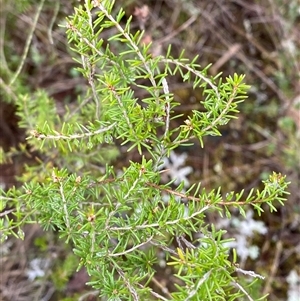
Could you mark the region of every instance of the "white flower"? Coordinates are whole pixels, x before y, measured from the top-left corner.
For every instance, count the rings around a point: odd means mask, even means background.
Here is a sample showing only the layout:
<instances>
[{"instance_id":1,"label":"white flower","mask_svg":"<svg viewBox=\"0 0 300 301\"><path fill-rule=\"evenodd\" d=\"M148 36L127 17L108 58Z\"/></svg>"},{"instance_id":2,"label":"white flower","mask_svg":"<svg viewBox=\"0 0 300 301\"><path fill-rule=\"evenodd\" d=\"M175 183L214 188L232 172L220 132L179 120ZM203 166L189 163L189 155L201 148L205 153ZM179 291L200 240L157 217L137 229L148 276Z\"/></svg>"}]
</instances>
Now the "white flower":
<instances>
[{"instance_id":1,"label":"white flower","mask_svg":"<svg viewBox=\"0 0 300 301\"><path fill-rule=\"evenodd\" d=\"M287 281L289 285L288 292L288 301L299 301L300 291L300 277L295 270L292 270L289 274L287 278Z\"/></svg>"},{"instance_id":2,"label":"white flower","mask_svg":"<svg viewBox=\"0 0 300 301\"><path fill-rule=\"evenodd\" d=\"M162 174L169 176L171 180L175 179L174 184L177 185L181 183L183 180L185 186L186 188L189 184L187 177L193 170L192 167L188 166L184 166L187 156L186 152L178 155L173 151L171 151L170 156L170 158L164 158L164 160L163 164L160 168L167 170Z\"/></svg>"},{"instance_id":3,"label":"white flower","mask_svg":"<svg viewBox=\"0 0 300 301\"><path fill-rule=\"evenodd\" d=\"M256 232L260 234L266 234L268 230L264 223L261 221L257 221L253 219L253 212L252 210L248 210L246 214L246 219L242 221L236 218L232 219L232 224L236 227L241 235L244 235L248 237L253 237L255 231Z\"/></svg>"},{"instance_id":4,"label":"white flower","mask_svg":"<svg viewBox=\"0 0 300 301\"><path fill-rule=\"evenodd\" d=\"M246 213L246 218L242 220L239 218L226 219L222 219L217 226L220 228L230 228L231 224L235 229L236 233L235 236L236 240L225 245L230 248L235 248L237 253L243 262L249 257L252 259L256 259L259 255L259 251L258 247L254 245L250 245L251 238L252 238L255 232L262 234L266 234L268 230L264 223L261 221L257 221L253 219L253 211L249 209Z\"/></svg>"},{"instance_id":5,"label":"white flower","mask_svg":"<svg viewBox=\"0 0 300 301\"><path fill-rule=\"evenodd\" d=\"M45 274L45 270L49 267L50 261L46 259L36 258L37 259L33 259L29 264L30 268L27 271L27 275L29 279L29 280L33 280L38 277L43 277Z\"/></svg>"}]
</instances>

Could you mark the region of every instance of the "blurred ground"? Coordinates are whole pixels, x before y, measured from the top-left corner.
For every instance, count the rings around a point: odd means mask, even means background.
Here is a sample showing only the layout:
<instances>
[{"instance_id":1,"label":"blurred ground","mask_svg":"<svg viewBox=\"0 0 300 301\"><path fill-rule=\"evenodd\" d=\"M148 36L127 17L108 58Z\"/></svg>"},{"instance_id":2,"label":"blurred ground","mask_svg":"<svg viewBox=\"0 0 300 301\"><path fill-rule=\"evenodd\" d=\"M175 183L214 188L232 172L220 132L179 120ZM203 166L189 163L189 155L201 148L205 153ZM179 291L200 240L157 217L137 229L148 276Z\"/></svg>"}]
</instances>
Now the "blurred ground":
<instances>
[{"instance_id":1,"label":"blurred ground","mask_svg":"<svg viewBox=\"0 0 300 301\"><path fill-rule=\"evenodd\" d=\"M257 288L261 293L270 293L269 300L291 300L291 283L294 278L294 287L300 284L300 202L300 86L299 82L300 60L300 6L298 0L260 0L254 1L228 0L176 0L146 1L122 0L117 5L123 5L128 15L135 14L133 30L140 28L139 9L146 9L148 17L145 27L145 41L153 41L152 50L153 54L164 54L169 44L173 45L174 58L185 48L187 58L199 55L198 62L204 67L211 63L210 74L216 74L222 71L225 76L240 73L246 74L246 83L252 86L247 100L239 108L241 112L238 119L221 129L223 137L210 137L205 140L206 146L203 150L196 143L194 147L181 150L188 154L185 165L193 167L193 172L189 177L189 182L200 181L208 190L220 186L227 191L256 188L272 171L284 173L291 182L289 201L274 214L265 213L261 218L267 229L266 233L251 237L250 245L258 246L258 256L254 259L247 257L243 263L243 268L253 270L268 277L264 283ZM60 243L54 235L43 233L36 225L25 229L25 241L10 239L0 246L1 255L0 300L63 300L76 300L86 292L86 275L84 271L74 275L76 259L69 255L68 248ZM72 74L71 69L75 65L67 48L64 30L58 26L80 1L46 1L40 14L26 61L21 73L28 91L44 88L57 103L58 107L72 101L81 85L85 84L84 80ZM7 101L16 97L13 90L8 90L5 84L10 75L8 69L16 70L39 4L32 1L1 1L1 34L0 38L1 78L0 143L6 152L12 147L18 148L18 143L24 140L24 134L18 127L14 106ZM201 94L198 90L193 91L189 85L180 83L175 78L170 81L170 91L175 93L177 100L185 105L182 113L186 114L193 109L200 109ZM20 153L15 154L12 164L1 165L0 182L5 189L16 183L15 176L21 173L24 164L33 161L33 156ZM30 278L28 272L33 270L32 259L43 258L36 269L44 270L44 278ZM167 271L162 271L158 284L171 288ZM97 300L92 295L82 300ZM211 221L219 223L212 215Z\"/></svg>"}]
</instances>

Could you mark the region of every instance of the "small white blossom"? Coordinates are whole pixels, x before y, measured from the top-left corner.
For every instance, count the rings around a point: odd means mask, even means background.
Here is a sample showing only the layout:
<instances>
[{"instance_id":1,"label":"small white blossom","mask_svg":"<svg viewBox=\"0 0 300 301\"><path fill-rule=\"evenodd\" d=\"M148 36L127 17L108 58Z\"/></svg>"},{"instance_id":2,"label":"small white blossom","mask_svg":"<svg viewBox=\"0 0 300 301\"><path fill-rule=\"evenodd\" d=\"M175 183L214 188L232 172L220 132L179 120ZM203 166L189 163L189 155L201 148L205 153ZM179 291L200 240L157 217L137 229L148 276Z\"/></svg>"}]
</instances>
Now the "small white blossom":
<instances>
[{"instance_id":1,"label":"small white blossom","mask_svg":"<svg viewBox=\"0 0 300 301\"><path fill-rule=\"evenodd\" d=\"M164 160L163 164L160 168L167 170L162 174L169 176L171 180L175 179L174 184L177 185L184 181L184 185L186 188L189 184L189 182L187 176L193 171L192 167L188 166L184 166L187 157L187 153L177 154L175 152L171 151L170 156L170 158L164 158Z\"/></svg>"},{"instance_id":2,"label":"small white blossom","mask_svg":"<svg viewBox=\"0 0 300 301\"><path fill-rule=\"evenodd\" d=\"M288 292L288 300L286 301L299 301L300 291L300 277L295 270L292 270L289 274L287 278L287 281L289 285Z\"/></svg>"},{"instance_id":3,"label":"small white blossom","mask_svg":"<svg viewBox=\"0 0 300 301\"><path fill-rule=\"evenodd\" d=\"M266 234L268 230L264 223L261 221L257 221L253 219L253 212L252 210L248 210L246 214L246 219L242 220L242 221L236 218L231 222L235 225L241 235L244 235L248 237L253 237L255 231L256 232L260 234Z\"/></svg>"},{"instance_id":4,"label":"small white blossom","mask_svg":"<svg viewBox=\"0 0 300 301\"><path fill-rule=\"evenodd\" d=\"M45 271L49 266L49 260L38 258L34 259L29 263L29 268L27 271L27 275L29 279L29 280L33 281L35 278L42 277L45 275Z\"/></svg>"},{"instance_id":5,"label":"small white blossom","mask_svg":"<svg viewBox=\"0 0 300 301\"><path fill-rule=\"evenodd\" d=\"M252 259L256 259L259 255L259 248L255 245L250 245L249 239L253 237L255 232L263 235L267 233L268 229L262 221L257 221L253 219L253 211L249 209L246 213L246 218L242 220L240 218L224 219L221 220L218 225L218 228L230 228L230 226L234 226L236 232L235 237L236 240L230 242L225 245L230 248L235 248L237 253L243 262L249 257Z\"/></svg>"}]
</instances>

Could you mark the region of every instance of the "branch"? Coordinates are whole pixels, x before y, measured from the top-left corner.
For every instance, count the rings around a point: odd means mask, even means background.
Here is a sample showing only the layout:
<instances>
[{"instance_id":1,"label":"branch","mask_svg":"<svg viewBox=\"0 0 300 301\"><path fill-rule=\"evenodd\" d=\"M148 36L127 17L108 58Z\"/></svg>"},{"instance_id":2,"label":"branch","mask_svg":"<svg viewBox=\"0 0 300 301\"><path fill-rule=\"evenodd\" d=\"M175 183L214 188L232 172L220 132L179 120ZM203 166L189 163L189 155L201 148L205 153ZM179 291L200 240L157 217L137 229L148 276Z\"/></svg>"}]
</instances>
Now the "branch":
<instances>
[{"instance_id":1,"label":"branch","mask_svg":"<svg viewBox=\"0 0 300 301\"><path fill-rule=\"evenodd\" d=\"M128 249L123 252L117 253L109 253L108 256L112 257L116 257L124 255L133 251L148 243L153 239L153 234L148 240L137 245L132 247L133 248Z\"/></svg>"},{"instance_id":2,"label":"branch","mask_svg":"<svg viewBox=\"0 0 300 301\"><path fill-rule=\"evenodd\" d=\"M203 131L204 133L217 126L218 122L226 115L230 108L231 104L233 101L236 95L236 93L237 87L235 86L232 92L232 94L227 103L226 106L215 120L212 121L206 128L202 129L202 133ZM177 141L174 141L173 145L174 144L181 144L189 141L192 139L196 138L196 135L193 135L189 137L189 138Z\"/></svg>"},{"instance_id":3,"label":"branch","mask_svg":"<svg viewBox=\"0 0 300 301\"><path fill-rule=\"evenodd\" d=\"M198 71L191 67L187 64L185 64L177 60L170 59L166 58L162 58L162 60L161 61L167 64L170 63L181 67L188 70L188 71L192 73L203 80L205 82L213 89L217 96L218 100L219 102L221 98L217 86L212 83L211 80L210 80L199 71Z\"/></svg>"},{"instance_id":4,"label":"branch","mask_svg":"<svg viewBox=\"0 0 300 301\"><path fill-rule=\"evenodd\" d=\"M177 196L181 198L186 199L192 201L201 201L201 198L193 196L187 195L183 193L169 189L153 183L148 182L148 183L145 184L148 186L153 187L160 190L172 195ZM266 202L266 200L264 199L256 199L258 200L254 200L249 203L249 201L221 201L215 204L227 206L234 205L247 205L253 203L258 204ZM205 203L208 205L212 205L212 202L209 200L205 200Z\"/></svg>"},{"instance_id":5,"label":"branch","mask_svg":"<svg viewBox=\"0 0 300 301\"><path fill-rule=\"evenodd\" d=\"M248 293L240 284L233 280L232 283L232 284L243 292L248 299L248 300L253 301L254 301Z\"/></svg>"},{"instance_id":6,"label":"branch","mask_svg":"<svg viewBox=\"0 0 300 301\"><path fill-rule=\"evenodd\" d=\"M56 135L48 135L37 132L39 131L33 130L31 132L31 136L30 136L25 139L37 138L38 140L47 139L59 140L63 139L68 140L78 139L90 137L107 131L113 128L116 124L116 122L114 122L114 123L104 128L101 128L93 132L84 133L80 134L75 134L67 136L68 135L59 134L59 133Z\"/></svg>"},{"instance_id":7,"label":"branch","mask_svg":"<svg viewBox=\"0 0 300 301\"><path fill-rule=\"evenodd\" d=\"M190 291L189 295L185 299L184 301L187 301L191 299L197 292L202 284L206 281L207 281L207 280L212 272L212 270L210 270L205 274L203 276L198 282L195 288L194 289Z\"/></svg>"},{"instance_id":8,"label":"branch","mask_svg":"<svg viewBox=\"0 0 300 301\"><path fill-rule=\"evenodd\" d=\"M133 286L132 286L122 270L117 266L115 264L116 269L118 273L125 283L125 284L131 293L132 296L134 301L138 301L140 300L137 292Z\"/></svg>"},{"instance_id":9,"label":"branch","mask_svg":"<svg viewBox=\"0 0 300 301\"><path fill-rule=\"evenodd\" d=\"M60 193L62 198L64 214L65 214L65 219L64 219L66 222L67 229L70 230L71 228L70 223L68 210L67 206L67 202L65 197L63 188L63 184L64 183L60 182Z\"/></svg>"},{"instance_id":10,"label":"branch","mask_svg":"<svg viewBox=\"0 0 300 301\"><path fill-rule=\"evenodd\" d=\"M157 85L152 71L149 67L148 63L147 63L145 58L142 54L136 43L133 41L128 33L124 31L123 27L113 18L111 14L110 15L102 3L101 5L99 0L98 1L94 1L94 6L99 8L106 16L110 21L114 23L115 26L122 35L127 39L131 46L133 48L143 64L149 76L150 81L153 87L157 89Z\"/></svg>"},{"instance_id":11,"label":"branch","mask_svg":"<svg viewBox=\"0 0 300 301\"><path fill-rule=\"evenodd\" d=\"M162 224L158 223L153 223L151 224L145 224L133 226L115 227L108 227L104 230L113 231L119 231L138 230L150 228L158 228L162 226ZM192 219L198 215L202 214L204 212L210 208L210 206L206 206L202 208L201 209L201 210L195 212L191 215L186 217L179 218L171 221L166 221L163 226L172 225L177 224L183 221L186 221Z\"/></svg>"}]
</instances>

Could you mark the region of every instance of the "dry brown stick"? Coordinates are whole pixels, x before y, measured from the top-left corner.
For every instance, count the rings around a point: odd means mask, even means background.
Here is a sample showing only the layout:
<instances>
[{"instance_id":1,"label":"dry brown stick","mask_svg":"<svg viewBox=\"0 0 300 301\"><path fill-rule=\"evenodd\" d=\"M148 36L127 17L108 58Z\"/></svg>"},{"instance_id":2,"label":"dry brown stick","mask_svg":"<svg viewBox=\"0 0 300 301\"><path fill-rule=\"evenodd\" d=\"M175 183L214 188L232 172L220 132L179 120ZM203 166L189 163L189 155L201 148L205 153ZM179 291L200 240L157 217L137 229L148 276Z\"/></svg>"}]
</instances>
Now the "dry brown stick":
<instances>
[{"instance_id":1,"label":"dry brown stick","mask_svg":"<svg viewBox=\"0 0 300 301\"><path fill-rule=\"evenodd\" d=\"M263 290L263 295L265 295L269 293L271 289L271 285L274 279L279 265L279 261L282 251L283 247L282 242L280 239L278 242L277 240L275 251L276 249L275 254L272 266L270 272L269 276L267 279L266 284Z\"/></svg>"},{"instance_id":2,"label":"dry brown stick","mask_svg":"<svg viewBox=\"0 0 300 301\"><path fill-rule=\"evenodd\" d=\"M265 49L254 37L248 34L247 34L239 28L239 27L232 23L230 23L230 27L238 34L243 37L257 49L263 56L265 58L275 63L278 68L279 68L278 64L278 60L273 56L269 54L271 53Z\"/></svg>"},{"instance_id":3,"label":"dry brown stick","mask_svg":"<svg viewBox=\"0 0 300 301\"><path fill-rule=\"evenodd\" d=\"M223 54L211 68L210 70L213 75L215 75L217 74L219 69L228 61L240 51L242 47L241 48L241 44L236 43L236 44L231 45L229 49Z\"/></svg>"},{"instance_id":4,"label":"dry brown stick","mask_svg":"<svg viewBox=\"0 0 300 301\"><path fill-rule=\"evenodd\" d=\"M281 92L273 81L269 78L260 70L241 52L237 52L236 57L241 61L253 72L274 92L275 92L280 100L284 103L285 101L285 97L282 92ZM224 45L225 45L229 50L232 44L224 38L224 36L226 36L220 29L212 19L207 13L203 12L202 15L212 26L211 29L213 32Z\"/></svg>"},{"instance_id":5,"label":"dry brown stick","mask_svg":"<svg viewBox=\"0 0 300 301\"><path fill-rule=\"evenodd\" d=\"M187 28L194 22L197 20L198 15L194 15L191 17L184 23L176 29L169 34L162 38L154 42L154 44L156 44L160 45L168 41L177 35L182 31L183 31Z\"/></svg>"},{"instance_id":6,"label":"dry brown stick","mask_svg":"<svg viewBox=\"0 0 300 301\"><path fill-rule=\"evenodd\" d=\"M156 286L160 288L162 292L170 298L172 297L167 287L163 285L162 284L160 281L158 281L154 276L151 280Z\"/></svg>"}]
</instances>

